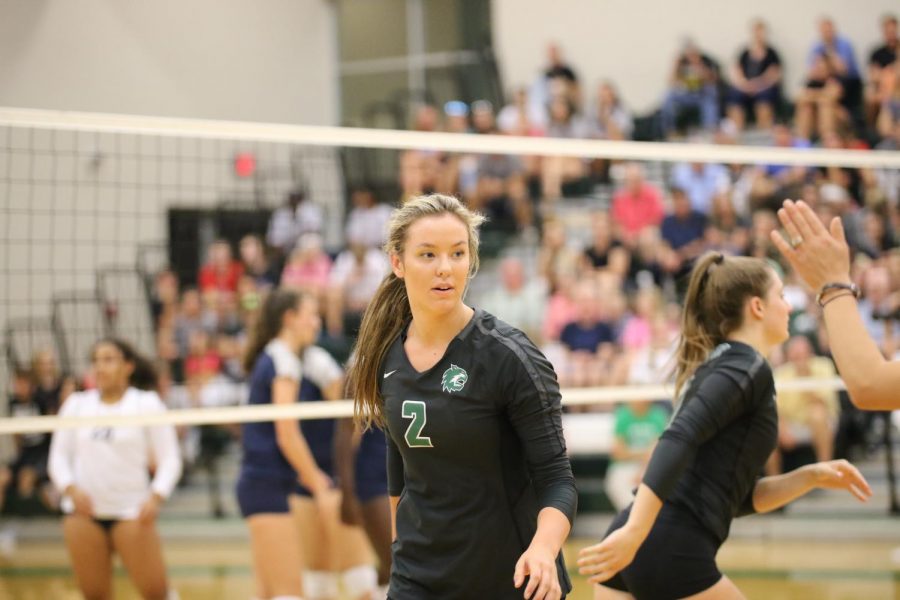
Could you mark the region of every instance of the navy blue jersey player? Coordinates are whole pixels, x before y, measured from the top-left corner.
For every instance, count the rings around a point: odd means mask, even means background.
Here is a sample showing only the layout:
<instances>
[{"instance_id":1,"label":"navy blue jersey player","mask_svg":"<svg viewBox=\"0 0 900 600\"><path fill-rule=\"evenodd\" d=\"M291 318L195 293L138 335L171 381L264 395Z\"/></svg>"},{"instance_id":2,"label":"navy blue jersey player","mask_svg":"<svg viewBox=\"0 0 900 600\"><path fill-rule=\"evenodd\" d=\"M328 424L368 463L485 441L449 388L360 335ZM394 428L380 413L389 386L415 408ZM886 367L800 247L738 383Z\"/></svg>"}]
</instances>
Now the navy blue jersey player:
<instances>
[{"instance_id":1,"label":"navy blue jersey player","mask_svg":"<svg viewBox=\"0 0 900 600\"><path fill-rule=\"evenodd\" d=\"M377 577L362 528L341 523L339 512L342 493L337 489L331 489L314 498L308 489L301 485L297 489L300 496L292 505L300 526L304 571L304 597L308 600L338 600L341 586L349 599L370 599L377 585ZM301 402L337 400L343 397L344 372L342 368L326 350L316 345L304 349L301 355L303 377L300 384L299 397ZM334 455L336 423L334 419L301 420L301 430L319 468L335 479Z\"/></svg>"},{"instance_id":2,"label":"navy blue jersey player","mask_svg":"<svg viewBox=\"0 0 900 600\"><path fill-rule=\"evenodd\" d=\"M289 496L297 491L298 481L317 496L323 496L331 487L331 480L318 466L296 420L281 420L273 422L247 423L242 426L243 455L237 489L238 504L249 526L257 592L260 598L281 597L288 599L302 597L301 554L299 533L288 503ZM302 374L299 352L313 343L320 329L318 303L313 297L286 290L275 290L266 298L245 357L245 367L250 374L249 404L289 404L297 401Z\"/></svg>"},{"instance_id":3,"label":"navy blue jersey player","mask_svg":"<svg viewBox=\"0 0 900 600\"><path fill-rule=\"evenodd\" d=\"M411 199L392 215L387 247L393 269L370 304L363 321L349 378L360 422L384 424L387 433L388 475L395 535L389 597L395 599L558 599L571 588L560 551L576 511L576 491L561 429L559 389L553 368L524 334L488 314L463 304L465 289L478 264L478 226L483 219L449 196L431 195Z\"/></svg>"}]
</instances>

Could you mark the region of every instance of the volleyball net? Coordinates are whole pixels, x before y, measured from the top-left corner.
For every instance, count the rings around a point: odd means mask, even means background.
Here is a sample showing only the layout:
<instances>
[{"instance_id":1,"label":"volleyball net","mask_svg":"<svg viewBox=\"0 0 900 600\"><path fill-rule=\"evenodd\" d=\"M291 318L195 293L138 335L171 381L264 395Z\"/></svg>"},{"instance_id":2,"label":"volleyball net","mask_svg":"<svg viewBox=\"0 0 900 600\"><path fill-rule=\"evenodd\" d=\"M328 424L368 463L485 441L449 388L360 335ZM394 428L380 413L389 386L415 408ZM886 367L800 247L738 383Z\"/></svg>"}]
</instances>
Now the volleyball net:
<instances>
[{"instance_id":1,"label":"volleyball net","mask_svg":"<svg viewBox=\"0 0 900 600\"><path fill-rule=\"evenodd\" d=\"M472 133L440 133L195 120L0 108L0 343L5 349L0 378L13 393L18 370L55 370L82 385L91 385L89 349L102 336L122 337L155 362L180 400L169 400L170 414L136 419L110 417L108 424L203 424L291 418L309 419L350 416L350 402L302 404L292 407L242 407L246 394L238 359L265 290L284 285L314 290L323 297L323 345L342 363L347 357L371 272L362 256L378 246L384 214L376 209L430 189L456 194L490 217L483 234L484 268L471 284L468 299L525 330L543 348L561 376L564 404L573 407L606 407L617 402L672 398L658 359L677 325L677 307L689 258L705 247L778 259L764 238L777 223L771 208L784 197L805 197L824 214L860 214L862 235L870 235L868 216L880 217L896 202L900 152L780 147L777 140L750 136L693 143L655 143ZM816 312L798 284L792 281L793 332L817 340ZM0 434L37 432L78 425L75 420L37 417L0 420ZM832 392L841 389L840 381L829 377L784 384ZM693 226L665 223L686 200ZM618 193L630 188L643 204L615 206ZM874 259L890 255L891 248L877 247ZM344 308L331 315L334 301Z\"/></svg>"}]
</instances>

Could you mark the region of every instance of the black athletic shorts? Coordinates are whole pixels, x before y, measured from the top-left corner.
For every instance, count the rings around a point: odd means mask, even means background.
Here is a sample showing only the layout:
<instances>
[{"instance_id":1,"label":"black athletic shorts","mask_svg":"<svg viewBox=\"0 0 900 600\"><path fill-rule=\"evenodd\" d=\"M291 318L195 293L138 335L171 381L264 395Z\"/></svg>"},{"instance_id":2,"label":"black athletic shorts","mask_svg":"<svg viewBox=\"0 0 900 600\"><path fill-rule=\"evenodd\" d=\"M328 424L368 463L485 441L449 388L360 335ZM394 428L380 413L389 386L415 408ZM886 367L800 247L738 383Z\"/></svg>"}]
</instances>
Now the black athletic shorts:
<instances>
[{"instance_id":1,"label":"black athletic shorts","mask_svg":"<svg viewBox=\"0 0 900 600\"><path fill-rule=\"evenodd\" d=\"M655 523L631 564L602 585L632 594L637 599L665 600L682 598L699 593L715 585L723 577L714 560L721 544L716 537L699 523L694 516L685 510L665 503ZM631 506L615 518L604 537L623 526L627 522Z\"/></svg>"}]
</instances>

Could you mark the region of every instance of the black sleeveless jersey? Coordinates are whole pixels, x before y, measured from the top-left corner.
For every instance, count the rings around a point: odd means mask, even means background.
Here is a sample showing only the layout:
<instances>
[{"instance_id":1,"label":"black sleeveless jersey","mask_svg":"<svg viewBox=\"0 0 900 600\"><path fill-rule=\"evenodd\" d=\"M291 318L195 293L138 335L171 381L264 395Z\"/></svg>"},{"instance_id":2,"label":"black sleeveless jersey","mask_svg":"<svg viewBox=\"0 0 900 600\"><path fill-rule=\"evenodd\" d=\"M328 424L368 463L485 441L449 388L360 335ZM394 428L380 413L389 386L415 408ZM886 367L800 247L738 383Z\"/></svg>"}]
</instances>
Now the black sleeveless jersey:
<instances>
[{"instance_id":1,"label":"black sleeveless jersey","mask_svg":"<svg viewBox=\"0 0 900 600\"><path fill-rule=\"evenodd\" d=\"M661 500L686 509L722 542L727 537L732 518L754 512L752 500L754 487L767 459L776 446L778 425L773 374L768 362L752 347L736 341L728 341L717 347L697 370L680 401L668 427L661 437L651 457L643 481Z\"/></svg>"},{"instance_id":2,"label":"black sleeveless jersey","mask_svg":"<svg viewBox=\"0 0 900 600\"><path fill-rule=\"evenodd\" d=\"M559 387L552 366L523 333L478 309L466 327L453 339L440 361L428 371L418 372L411 366L403 346L405 335L399 337L387 353L380 376L388 438L388 475L390 496L400 496L389 597L396 599L520 599L524 590L512 587L515 564L535 535L538 512L545 507L556 507L572 521L576 507L576 491L562 431ZM560 554L556 562L562 589L567 593L571 586Z\"/></svg>"}]
</instances>

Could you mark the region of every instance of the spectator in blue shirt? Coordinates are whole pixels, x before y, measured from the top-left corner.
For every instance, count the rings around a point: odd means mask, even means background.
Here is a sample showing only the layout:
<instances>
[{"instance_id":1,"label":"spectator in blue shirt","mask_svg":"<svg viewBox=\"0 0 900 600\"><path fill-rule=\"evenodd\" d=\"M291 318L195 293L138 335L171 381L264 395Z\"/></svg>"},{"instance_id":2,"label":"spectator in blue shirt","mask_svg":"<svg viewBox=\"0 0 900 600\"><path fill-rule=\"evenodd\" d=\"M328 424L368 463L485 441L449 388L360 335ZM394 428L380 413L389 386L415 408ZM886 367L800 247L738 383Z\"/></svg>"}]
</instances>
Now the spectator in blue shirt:
<instances>
[{"instance_id":1,"label":"spectator in blue shirt","mask_svg":"<svg viewBox=\"0 0 900 600\"><path fill-rule=\"evenodd\" d=\"M730 179L727 171L723 165L699 163L680 163L672 170L671 182L673 186L684 190L690 200L693 209L706 215L710 212L713 197L729 187Z\"/></svg>"},{"instance_id":2,"label":"spectator in blue shirt","mask_svg":"<svg viewBox=\"0 0 900 600\"><path fill-rule=\"evenodd\" d=\"M670 192L672 200L672 212L665 217L661 226L661 233L663 238L682 260L694 258L702 252L705 232L708 225L708 215L692 209L691 202L683 189L673 187Z\"/></svg>"},{"instance_id":3,"label":"spectator in blue shirt","mask_svg":"<svg viewBox=\"0 0 900 600\"><path fill-rule=\"evenodd\" d=\"M839 80L843 88L843 94L840 99L843 106L851 111L861 104L862 86L860 72L853 47L850 41L837 33L834 23L830 18L824 17L819 22L819 28L821 39L813 45L807 60L807 68L811 70L819 58L824 59L830 74Z\"/></svg>"}]
</instances>

